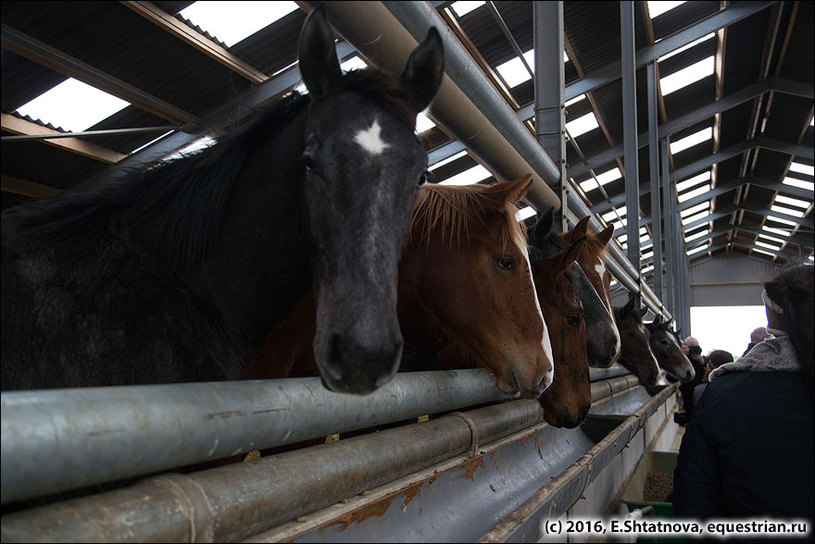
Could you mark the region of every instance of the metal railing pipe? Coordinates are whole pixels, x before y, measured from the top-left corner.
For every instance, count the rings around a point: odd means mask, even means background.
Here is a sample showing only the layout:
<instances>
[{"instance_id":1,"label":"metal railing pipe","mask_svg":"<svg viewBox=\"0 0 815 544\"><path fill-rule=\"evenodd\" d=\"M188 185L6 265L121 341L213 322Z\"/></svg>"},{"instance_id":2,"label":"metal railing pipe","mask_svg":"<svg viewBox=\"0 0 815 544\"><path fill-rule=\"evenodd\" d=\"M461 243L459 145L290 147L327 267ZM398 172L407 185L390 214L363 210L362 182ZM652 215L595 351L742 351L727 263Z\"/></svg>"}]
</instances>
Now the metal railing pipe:
<instances>
[{"instance_id":1,"label":"metal railing pipe","mask_svg":"<svg viewBox=\"0 0 815 544\"><path fill-rule=\"evenodd\" d=\"M48 390L2 392L0 399L2 406L2 470L0 474L3 504L99 483L137 476L332 434L371 427L433 413L439 413L507 398L495 388L495 379L485 370L463 370L455 371L402 373L368 397L329 392L318 378Z\"/></svg>"},{"instance_id":2,"label":"metal railing pipe","mask_svg":"<svg viewBox=\"0 0 815 544\"><path fill-rule=\"evenodd\" d=\"M441 31L445 49L446 72L454 86L460 90L465 100L475 106L488 122L523 159L546 184L545 191L533 185L529 198L539 209L560 208L560 201L550 187L558 184L560 180L560 168L545 152L526 126L477 65L472 57L430 3L387 1L381 3L409 33L416 41L424 39L429 28L434 26ZM450 130L456 132L455 126L465 122L458 103L445 101L444 83L429 110ZM478 154L482 153L475 146L480 146L481 134L463 133L455 134ZM367 11L372 3L364 2L361 11ZM333 5L355 3L333 2L328 6L331 13ZM481 129L489 130L485 124ZM349 17L356 14L348 12Z\"/></svg>"},{"instance_id":3,"label":"metal railing pipe","mask_svg":"<svg viewBox=\"0 0 815 544\"><path fill-rule=\"evenodd\" d=\"M5 515L0 522L3 542L107 541L128 542L211 541L219 542L232 541L252 535L454 457L471 452L477 456L479 447L543 421L540 404L533 400L521 400L443 416L437 419L266 457L255 461L238 463L185 475L172 474L153 477L126 488Z\"/></svg>"}]
</instances>

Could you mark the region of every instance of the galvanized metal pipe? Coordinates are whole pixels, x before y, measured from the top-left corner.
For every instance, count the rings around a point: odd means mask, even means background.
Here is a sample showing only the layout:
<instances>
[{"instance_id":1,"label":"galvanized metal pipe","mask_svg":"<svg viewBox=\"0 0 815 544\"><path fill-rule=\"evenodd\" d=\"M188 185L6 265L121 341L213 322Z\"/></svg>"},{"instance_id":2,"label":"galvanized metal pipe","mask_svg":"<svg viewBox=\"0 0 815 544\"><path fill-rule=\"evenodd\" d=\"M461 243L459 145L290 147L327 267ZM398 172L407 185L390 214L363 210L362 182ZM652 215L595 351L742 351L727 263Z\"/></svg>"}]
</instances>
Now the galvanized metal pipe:
<instances>
[{"instance_id":1,"label":"galvanized metal pipe","mask_svg":"<svg viewBox=\"0 0 815 544\"><path fill-rule=\"evenodd\" d=\"M532 3L533 15L534 73L535 123L536 139L548 156L552 158L558 168L558 179L556 185L561 202L561 211L568 209L568 185L565 181L566 177L565 106L564 92L565 84L565 74L563 58L564 42L563 1ZM560 213L560 221L555 222L556 232L566 231L566 214Z\"/></svg>"},{"instance_id":2,"label":"galvanized metal pipe","mask_svg":"<svg viewBox=\"0 0 815 544\"><path fill-rule=\"evenodd\" d=\"M5 515L0 520L0 533L4 542L105 541L132 542L159 541L230 541L258 533L284 522L459 455L533 425L542 423L542 413L538 401L513 401L457 414L451 414L423 423L382 431L318 446L274 455L251 462L238 463L187 475L161 475L123 489Z\"/></svg>"},{"instance_id":3,"label":"galvanized metal pipe","mask_svg":"<svg viewBox=\"0 0 815 544\"><path fill-rule=\"evenodd\" d=\"M494 377L484 370L462 370L458 371L399 373L393 380L369 396L344 395L327 391L318 378L52 390L3 392L0 396L2 407L1 479L3 504L93 484L131 477L324 436L500 400L506 397L496 389Z\"/></svg>"},{"instance_id":4,"label":"galvanized metal pipe","mask_svg":"<svg viewBox=\"0 0 815 544\"><path fill-rule=\"evenodd\" d=\"M658 94L656 75L656 62L647 64L647 76L649 143L649 166L651 191L650 196L651 218L652 233L654 293L657 298L662 299L662 284L662 236L660 202L659 155L658 124Z\"/></svg>"},{"instance_id":5,"label":"galvanized metal pipe","mask_svg":"<svg viewBox=\"0 0 815 544\"><path fill-rule=\"evenodd\" d=\"M547 185L544 192L534 185L529 195L529 200L540 209L553 208L560 209L560 201L548 185L555 186L560 178L560 169L541 147L528 129L476 64L471 56L460 42L452 33L431 4L424 2L409 2L387 1L382 3L387 10L416 41L423 39L430 27L434 26L441 31L445 49L446 72L454 86L460 91L464 102L472 105L488 123L479 123L480 131L456 131L456 126L464 127L468 113L462 109L462 99L455 101L446 100L444 82L430 109L431 113L478 154L496 152L482 149L482 132L488 134L492 129L497 130L508 145ZM358 16L355 12L349 10L340 14L343 20L334 25L353 24L345 19ZM327 4L330 13L335 14L332 8L353 2L332 2ZM361 10L366 11L379 3L364 2ZM384 29L383 24L377 20L375 28ZM383 31L383 39L387 38Z\"/></svg>"}]
</instances>

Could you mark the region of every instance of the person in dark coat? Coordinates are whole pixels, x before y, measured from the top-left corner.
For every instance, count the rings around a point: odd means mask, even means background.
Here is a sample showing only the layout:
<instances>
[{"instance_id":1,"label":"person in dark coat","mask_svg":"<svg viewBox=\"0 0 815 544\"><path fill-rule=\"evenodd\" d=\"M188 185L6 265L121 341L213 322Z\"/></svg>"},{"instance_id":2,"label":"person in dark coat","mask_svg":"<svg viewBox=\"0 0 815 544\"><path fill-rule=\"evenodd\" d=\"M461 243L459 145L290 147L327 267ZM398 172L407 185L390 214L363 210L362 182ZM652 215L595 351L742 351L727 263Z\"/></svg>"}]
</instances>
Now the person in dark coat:
<instances>
[{"instance_id":1,"label":"person in dark coat","mask_svg":"<svg viewBox=\"0 0 815 544\"><path fill-rule=\"evenodd\" d=\"M683 400L683 409L685 413L685 417L689 419L692 415L694 408L694 403L693 392L695 387L701 383L705 374L707 364L702 354L702 350L697 339L689 335L684 341L681 347L682 351L688 358L691 363L695 373L694 377L691 381L683 383L678 388Z\"/></svg>"},{"instance_id":2,"label":"person in dark coat","mask_svg":"<svg viewBox=\"0 0 815 544\"><path fill-rule=\"evenodd\" d=\"M803 265L786 269L770 282L765 283L764 299L768 318L768 331L776 336L757 345L746 355L734 362L723 364L710 373L708 385L684 433L674 474L673 508L675 517L703 519L729 517L775 519L808 519L812 531L815 481L815 442L813 415L813 350L814 266Z\"/></svg>"},{"instance_id":3,"label":"person in dark coat","mask_svg":"<svg viewBox=\"0 0 815 544\"><path fill-rule=\"evenodd\" d=\"M750 337L750 342L747 347L742 356L746 355L753 347L764 340L768 338L772 338L772 336L767 332L766 327L758 327L751 332Z\"/></svg>"}]
</instances>

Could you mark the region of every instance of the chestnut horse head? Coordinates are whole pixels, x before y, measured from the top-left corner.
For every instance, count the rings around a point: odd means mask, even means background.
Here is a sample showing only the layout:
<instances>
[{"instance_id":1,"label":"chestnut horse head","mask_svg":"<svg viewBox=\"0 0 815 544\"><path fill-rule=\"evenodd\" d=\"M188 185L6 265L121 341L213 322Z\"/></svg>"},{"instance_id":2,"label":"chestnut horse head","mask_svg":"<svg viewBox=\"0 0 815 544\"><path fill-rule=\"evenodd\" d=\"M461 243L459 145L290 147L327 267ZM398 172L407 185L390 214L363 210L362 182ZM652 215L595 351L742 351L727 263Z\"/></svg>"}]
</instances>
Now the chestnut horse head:
<instances>
[{"instance_id":1,"label":"chestnut horse head","mask_svg":"<svg viewBox=\"0 0 815 544\"><path fill-rule=\"evenodd\" d=\"M572 268L574 279L574 287L582 302L587 333L587 354L589 367L607 368L618 358L620 349L620 339L611 308L609 295L602 278L595 269L602 264L602 253L608 242L605 231L602 236L595 236L587 232L588 218L581 219L572 230L560 235L553 233L553 214L551 208L542 213L533 231L534 245L549 254L565 249L570 242L585 236L587 241ZM591 277L582 269L589 262ZM603 293L602 299L599 293Z\"/></svg>"},{"instance_id":2,"label":"chestnut horse head","mask_svg":"<svg viewBox=\"0 0 815 544\"><path fill-rule=\"evenodd\" d=\"M675 333L669 326L669 322L661 322L658 317L654 322L646 324L650 333L649 340L650 345L660 367L680 382L687 382L693 380L695 376L695 371L689 360L684 354Z\"/></svg>"},{"instance_id":3,"label":"chestnut horse head","mask_svg":"<svg viewBox=\"0 0 815 544\"><path fill-rule=\"evenodd\" d=\"M625 306L614 309L616 321L622 341L620 363L638 377L643 385L655 385L660 377L660 369L649 342L650 332L648 327L643 323L642 318L648 310L644 308L639 310L635 308L635 298L631 297Z\"/></svg>"},{"instance_id":4,"label":"chestnut horse head","mask_svg":"<svg viewBox=\"0 0 815 544\"><path fill-rule=\"evenodd\" d=\"M582 302L575 288L575 276L573 266L587 239L583 236L556 253L546 256L547 251L532 251L533 261L533 272L538 296L548 327L557 369L553 383L539 399L544 410L544 418L551 426L573 428L582 422L591 407L591 383L587 361L587 332Z\"/></svg>"},{"instance_id":5,"label":"chestnut horse head","mask_svg":"<svg viewBox=\"0 0 815 544\"><path fill-rule=\"evenodd\" d=\"M533 181L528 175L517 180L489 185L452 186L433 184L423 186L413 213L408 244L400 265L399 304L400 323L407 344L419 339L424 345L447 341L465 359L492 372L501 391L536 399L553 380L553 357L548 330L539 305L529 259L525 231L516 218L516 202L524 196Z\"/></svg>"}]
</instances>

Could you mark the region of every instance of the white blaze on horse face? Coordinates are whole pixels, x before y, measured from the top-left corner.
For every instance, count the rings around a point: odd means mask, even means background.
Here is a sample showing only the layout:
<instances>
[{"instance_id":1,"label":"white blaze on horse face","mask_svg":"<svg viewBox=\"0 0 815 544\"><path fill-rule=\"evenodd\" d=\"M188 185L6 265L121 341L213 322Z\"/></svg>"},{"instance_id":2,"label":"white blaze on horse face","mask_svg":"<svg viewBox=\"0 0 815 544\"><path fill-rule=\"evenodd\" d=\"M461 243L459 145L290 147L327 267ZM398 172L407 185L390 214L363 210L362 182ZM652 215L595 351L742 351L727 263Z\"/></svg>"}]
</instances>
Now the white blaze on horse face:
<instances>
[{"instance_id":1,"label":"white blaze on horse face","mask_svg":"<svg viewBox=\"0 0 815 544\"><path fill-rule=\"evenodd\" d=\"M370 128L365 130L361 130L355 135L354 140L357 143L364 149L374 156L380 154L390 145L383 141L380 134L381 132L381 128L377 120L375 120Z\"/></svg>"},{"instance_id":2,"label":"white blaze on horse face","mask_svg":"<svg viewBox=\"0 0 815 544\"><path fill-rule=\"evenodd\" d=\"M543 316L536 290L535 284L532 275L532 269L528 251L528 247L526 241L513 238L519 250L526 258L527 268L529 272L529 277L532 287L534 301L543 326L543 333L541 345L547 358L552 366L552 369L544 375L544 382L547 386L553 384L554 374L554 360L553 351L548 330L547 325Z\"/></svg>"},{"instance_id":3,"label":"white blaze on horse face","mask_svg":"<svg viewBox=\"0 0 815 544\"><path fill-rule=\"evenodd\" d=\"M604 285L606 285L605 278L606 274L610 274L601 258L598 257L594 268ZM602 298L608 312L611 317L613 324L615 321L614 313L611 302L608 297L605 291L602 294ZM615 337L615 352L619 355L621 348L621 340L618 328L614 325L613 330ZM616 360L617 356L613 359Z\"/></svg>"}]
</instances>

